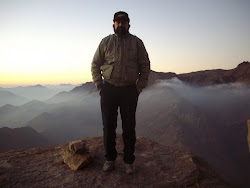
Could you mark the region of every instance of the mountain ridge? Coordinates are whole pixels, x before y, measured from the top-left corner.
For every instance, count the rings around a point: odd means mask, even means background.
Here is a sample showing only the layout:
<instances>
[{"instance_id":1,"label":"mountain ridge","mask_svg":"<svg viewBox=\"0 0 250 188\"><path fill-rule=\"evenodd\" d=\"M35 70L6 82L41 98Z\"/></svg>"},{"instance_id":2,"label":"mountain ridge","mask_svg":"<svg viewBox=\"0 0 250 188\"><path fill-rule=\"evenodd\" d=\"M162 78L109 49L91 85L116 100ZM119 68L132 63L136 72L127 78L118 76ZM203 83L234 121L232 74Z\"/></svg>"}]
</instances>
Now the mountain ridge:
<instances>
[{"instance_id":1,"label":"mountain ridge","mask_svg":"<svg viewBox=\"0 0 250 188\"><path fill-rule=\"evenodd\" d=\"M10 150L17 150L21 148L24 149L28 149L34 147L38 147L48 145L48 142L32 128L30 127L26 127L11 129L12 128L2 127L4 128L0 128L0 142L1 144L0 153L9 151Z\"/></svg>"},{"instance_id":2,"label":"mountain ridge","mask_svg":"<svg viewBox=\"0 0 250 188\"><path fill-rule=\"evenodd\" d=\"M175 73L157 73L151 70L151 75L156 76L148 81L154 84L145 89L140 95L137 111L137 136L145 136L158 142L176 147L184 145L192 151L196 155L208 161L220 175L232 184L241 187L248 187L249 184L247 175L250 171L249 165L250 163L246 140L246 120L249 119L250 101L250 89L249 85L241 84L236 80L228 79L231 84L217 84L213 85L213 80L218 80L217 76L228 74L238 75L238 77L244 77L248 78L249 62L238 65L235 69L229 70L211 70L206 72L200 81L211 85L198 85L179 80ZM102 124L100 110L100 97L92 81L78 87L72 92L67 92L70 101L66 101L62 98L62 102L57 104L40 105L35 103L28 108L24 106L5 106L5 108L0 108L0 124L4 125L23 126L28 125L32 127L41 135L56 139L53 144L58 144L85 137L102 135ZM198 77L194 76L193 80L199 80L203 73L200 71ZM5 117L12 114L12 111L14 116L2 120L1 115ZM118 129L121 128L121 123L118 119ZM210 75L216 75L210 79L206 79ZM164 79L168 76L168 80ZM41 131L43 127L45 131Z\"/></svg>"},{"instance_id":3,"label":"mountain ridge","mask_svg":"<svg viewBox=\"0 0 250 188\"><path fill-rule=\"evenodd\" d=\"M158 80L170 79L176 77L180 80L189 84L195 85L198 86L208 86L221 84L236 83L240 82L241 83L250 84L250 63L247 61L243 61L245 62L240 63L236 68L227 70L220 69L204 70L187 73L178 74L170 72L167 73L151 71L149 79L149 85L152 85Z\"/></svg>"}]
</instances>

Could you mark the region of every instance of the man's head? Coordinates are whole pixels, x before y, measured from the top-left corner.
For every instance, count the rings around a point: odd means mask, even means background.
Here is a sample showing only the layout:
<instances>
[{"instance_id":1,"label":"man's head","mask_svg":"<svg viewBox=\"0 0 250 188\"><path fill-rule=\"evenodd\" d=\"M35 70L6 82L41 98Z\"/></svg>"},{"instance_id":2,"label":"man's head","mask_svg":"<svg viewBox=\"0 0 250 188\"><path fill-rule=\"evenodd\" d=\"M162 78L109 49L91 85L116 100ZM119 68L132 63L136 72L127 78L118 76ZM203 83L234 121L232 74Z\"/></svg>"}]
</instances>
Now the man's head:
<instances>
[{"instance_id":1,"label":"man's head","mask_svg":"<svg viewBox=\"0 0 250 188\"><path fill-rule=\"evenodd\" d=\"M119 11L114 14L114 20L113 18L114 23L113 25L114 31L118 36L122 36L128 33L128 31L130 27L131 26L129 24L130 20L127 13L125 12Z\"/></svg>"}]
</instances>

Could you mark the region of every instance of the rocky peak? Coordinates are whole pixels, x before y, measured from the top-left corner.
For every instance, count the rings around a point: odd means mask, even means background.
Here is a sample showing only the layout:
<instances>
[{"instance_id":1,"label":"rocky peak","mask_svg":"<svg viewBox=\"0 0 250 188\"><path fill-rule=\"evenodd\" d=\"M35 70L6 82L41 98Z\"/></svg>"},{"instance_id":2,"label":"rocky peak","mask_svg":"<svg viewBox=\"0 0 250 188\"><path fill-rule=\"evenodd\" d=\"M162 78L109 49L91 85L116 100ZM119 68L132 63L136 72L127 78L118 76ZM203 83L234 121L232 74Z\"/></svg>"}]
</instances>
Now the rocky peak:
<instances>
[{"instance_id":1,"label":"rocky peak","mask_svg":"<svg viewBox=\"0 0 250 188\"><path fill-rule=\"evenodd\" d=\"M64 150L70 146L66 144L53 147L34 148L29 150L24 150L12 151L0 154L0 186L7 187L146 187L222 187L231 187L222 180L211 168L208 164L201 159L192 155L191 153L184 152L177 149L161 145L146 138L142 137L137 138L136 148L135 174L129 176L125 172L125 166L122 160L122 151L123 147L122 136L118 134L117 141L117 145L118 157L116 163L116 169L109 173L102 172L102 166L104 163L103 150L103 137L97 137L82 139L87 145L90 153L93 157L92 162L82 169L77 171L70 170L68 166L62 162Z\"/></svg>"},{"instance_id":2,"label":"rocky peak","mask_svg":"<svg viewBox=\"0 0 250 188\"><path fill-rule=\"evenodd\" d=\"M250 66L250 63L247 61L245 61L241 63L236 67L238 68L239 67L243 67Z\"/></svg>"}]
</instances>

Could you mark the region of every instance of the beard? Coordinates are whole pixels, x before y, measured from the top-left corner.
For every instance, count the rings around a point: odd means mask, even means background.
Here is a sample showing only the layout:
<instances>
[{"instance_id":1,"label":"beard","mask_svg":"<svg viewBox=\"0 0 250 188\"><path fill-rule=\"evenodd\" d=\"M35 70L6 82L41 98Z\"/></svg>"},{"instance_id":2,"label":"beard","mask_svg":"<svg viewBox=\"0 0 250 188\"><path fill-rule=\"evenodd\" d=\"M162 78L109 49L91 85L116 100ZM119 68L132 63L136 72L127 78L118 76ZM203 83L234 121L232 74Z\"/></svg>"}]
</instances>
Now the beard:
<instances>
[{"instance_id":1,"label":"beard","mask_svg":"<svg viewBox=\"0 0 250 188\"><path fill-rule=\"evenodd\" d=\"M124 27L120 26L121 27L117 27L115 30L114 28L114 31L118 36L123 36L127 34L128 33L128 29L127 31Z\"/></svg>"}]
</instances>

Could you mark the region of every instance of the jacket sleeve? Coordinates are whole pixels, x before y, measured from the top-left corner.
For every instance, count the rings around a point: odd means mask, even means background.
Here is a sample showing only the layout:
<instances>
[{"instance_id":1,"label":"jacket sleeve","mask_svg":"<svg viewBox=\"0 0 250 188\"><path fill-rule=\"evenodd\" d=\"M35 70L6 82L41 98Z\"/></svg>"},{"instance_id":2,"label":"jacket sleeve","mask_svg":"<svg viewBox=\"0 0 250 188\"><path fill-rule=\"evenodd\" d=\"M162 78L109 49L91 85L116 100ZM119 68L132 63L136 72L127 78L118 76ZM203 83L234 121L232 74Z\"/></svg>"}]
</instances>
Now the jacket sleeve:
<instances>
[{"instance_id":1,"label":"jacket sleeve","mask_svg":"<svg viewBox=\"0 0 250 188\"><path fill-rule=\"evenodd\" d=\"M140 39L139 42L139 52L138 57L139 73L139 78L137 82L137 89L141 90L146 87L148 80L148 79L150 72L150 61L148 55L148 54L142 41Z\"/></svg>"},{"instance_id":2,"label":"jacket sleeve","mask_svg":"<svg viewBox=\"0 0 250 188\"><path fill-rule=\"evenodd\" d=\"M96 51L92 61L91 68L92 78L94 83L98 89L101 89L102 87L102 76L100 68L102 64L103 66L104 60L104 53L103 42L104 44L103 40L102 40L99 45Z\"/></svg>"}]
</instances>

